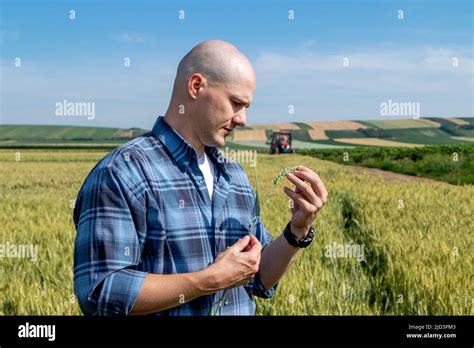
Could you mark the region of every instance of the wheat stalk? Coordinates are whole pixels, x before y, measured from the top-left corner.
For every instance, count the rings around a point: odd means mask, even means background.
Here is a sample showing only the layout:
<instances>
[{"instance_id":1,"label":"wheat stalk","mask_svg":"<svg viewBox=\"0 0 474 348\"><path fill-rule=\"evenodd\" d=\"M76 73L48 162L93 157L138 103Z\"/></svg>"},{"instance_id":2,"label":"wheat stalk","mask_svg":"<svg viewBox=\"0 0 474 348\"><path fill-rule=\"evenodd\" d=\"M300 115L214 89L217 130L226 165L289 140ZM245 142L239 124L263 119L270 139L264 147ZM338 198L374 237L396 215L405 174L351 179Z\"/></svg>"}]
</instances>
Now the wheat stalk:
<instances>
[{"instance_id":1,"label":"wheat stalk","mask_svg":"<svg viewBox=\"0 0 474 348\"><path fill-rule=\"evenodd\" d=\"M267 192L264 198L262 206L260 210L262 210L265 205L270 194L273 190L278 184L281 181L285 178L287 174L292 173L293 173L297 170L297 166L289 166L282 170L273 178L272 185ZM256 200L258 200L258 187L257 189L257 193ZM258 217L260 217L260 214L258 214Z\"/></svg>"},{"instance_id":2,"label":"wheat stalk","mask_svg":"<svg viewBox=\"0 0 474 348\"><path fill-rule=\"evenodd\" d=\"M271 187L267 191L261 207L260 209L259 193L258 182L258 177L257 173L256 166L254 166L255 184L256 190L254 206L255 211L255 215L249 228L248 235L254 234L259 220L260 218L260 214L264 207L270 194L277 185L281 181L285 178L287 174L295 172L297 170L297 166L289 166L282 170L273 178ZM227 289L225 289L218 302L214 315L217 315L218 311L222 304ZM212 312L212 304L207 314L209 316Z\"/></svg>"}]
</instances>

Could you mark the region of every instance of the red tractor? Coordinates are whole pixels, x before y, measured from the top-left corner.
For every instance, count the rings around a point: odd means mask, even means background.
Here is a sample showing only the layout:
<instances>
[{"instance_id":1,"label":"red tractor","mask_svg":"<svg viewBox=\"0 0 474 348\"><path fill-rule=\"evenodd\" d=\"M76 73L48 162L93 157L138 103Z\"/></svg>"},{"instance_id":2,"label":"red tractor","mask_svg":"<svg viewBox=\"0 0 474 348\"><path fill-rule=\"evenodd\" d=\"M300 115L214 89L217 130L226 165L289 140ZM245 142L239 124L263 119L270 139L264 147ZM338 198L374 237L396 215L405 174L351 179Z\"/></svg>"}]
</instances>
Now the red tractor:
<instances>
[{"instance_id":1,"label":"red tractor","mask_svg":"<svg viewBox=\"0 0 474 348\"><path fill-rule=\"evenodd\" d=\"M293 153L292 142L292 137L291 132L287 131L274 131L272 135L272 141L271 139L270 149L269 153L271 154L288 153Z\"/></svg>"}]
</instances>

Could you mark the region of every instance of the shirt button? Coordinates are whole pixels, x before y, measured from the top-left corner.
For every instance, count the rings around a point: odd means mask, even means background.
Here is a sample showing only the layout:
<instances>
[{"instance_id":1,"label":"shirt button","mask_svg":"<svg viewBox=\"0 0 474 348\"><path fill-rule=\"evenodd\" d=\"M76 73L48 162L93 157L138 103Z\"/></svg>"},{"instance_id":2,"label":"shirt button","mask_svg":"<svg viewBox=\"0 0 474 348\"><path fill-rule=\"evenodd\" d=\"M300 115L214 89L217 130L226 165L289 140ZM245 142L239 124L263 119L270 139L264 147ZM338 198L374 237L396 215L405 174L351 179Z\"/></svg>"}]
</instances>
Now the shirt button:
<instances>
[{"instance_id":1,"label":"shirt button","mask_svg":"<svg viewBox=\"0 0 474 348\"><path fill-rule=\"evenodd\" d=\"M228 301L227 299L223 301L223 305L226 306L229 304L229 299Z\"/></svg>"}]
</instances>

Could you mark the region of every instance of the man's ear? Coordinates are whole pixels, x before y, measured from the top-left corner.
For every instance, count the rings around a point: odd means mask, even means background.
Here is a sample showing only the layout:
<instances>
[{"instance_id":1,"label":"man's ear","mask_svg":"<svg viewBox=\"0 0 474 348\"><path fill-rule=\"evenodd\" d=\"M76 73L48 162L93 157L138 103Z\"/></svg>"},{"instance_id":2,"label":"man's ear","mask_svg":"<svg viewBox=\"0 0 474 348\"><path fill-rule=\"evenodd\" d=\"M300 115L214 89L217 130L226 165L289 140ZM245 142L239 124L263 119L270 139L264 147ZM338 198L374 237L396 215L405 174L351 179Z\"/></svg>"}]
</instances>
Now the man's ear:
<instances>
[{"instance_id":1,"label":"man's ear","mask_svg":"<svg viewBox=\"0 0 474 348\"><path fill-rule=\"evenodd\" d=\"M196 99L201 89L205 86L206 82L205 79L202 74L198 73L192 74L188 81L188 92L189 96L193 99Z\"/></svg>"}]
</instances>

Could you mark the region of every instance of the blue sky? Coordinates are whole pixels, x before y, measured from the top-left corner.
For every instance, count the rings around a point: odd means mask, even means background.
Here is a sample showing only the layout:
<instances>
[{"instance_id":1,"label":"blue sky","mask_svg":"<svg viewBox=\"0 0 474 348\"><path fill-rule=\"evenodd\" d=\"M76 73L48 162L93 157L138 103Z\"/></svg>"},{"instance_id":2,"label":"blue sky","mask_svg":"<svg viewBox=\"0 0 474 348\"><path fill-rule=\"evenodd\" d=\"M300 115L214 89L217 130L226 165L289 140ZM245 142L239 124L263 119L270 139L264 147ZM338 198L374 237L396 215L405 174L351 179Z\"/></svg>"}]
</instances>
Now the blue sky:
<instances>
[{"instance_id":1,"label":"blue sky","mask_svg":"<svg viewBox=\"0 0 474 348\"><path fill-rule=\"evenodd\" d=\"M182 57L196 44L207 39L221 39L233 43L251 59L257 74L257 86L252 107L248 111L248 124L347 119L380 119L380 104L388 100L420 103L422 116L473 116L473 1L424 1L420 0L396 1L241 1L214 1L102 1L94 0L72 1L1 1L0 28L1 62L1 122L5 124L53 124L150 128L155 118L166 111L177 65ZM55 116L55 104L64 100L72 102L95 102L96 118ZM75 10L76 19L69 19L69 10ZM130 58L130 67L123 66L125 56ZM179 10L184 10L185 20L179 20ZM290 10L294 10L294 20L287 18ZM343 67L344 57L349 58L349 66ZM16 57L21 58L21 66L15 66ZM289 105L294 105L294 114L288 113ZM399 10L403 11L404 19L398 19ZM453 67L453 58L457 58L458 66Z\"/></svg>"}]
</instances>

